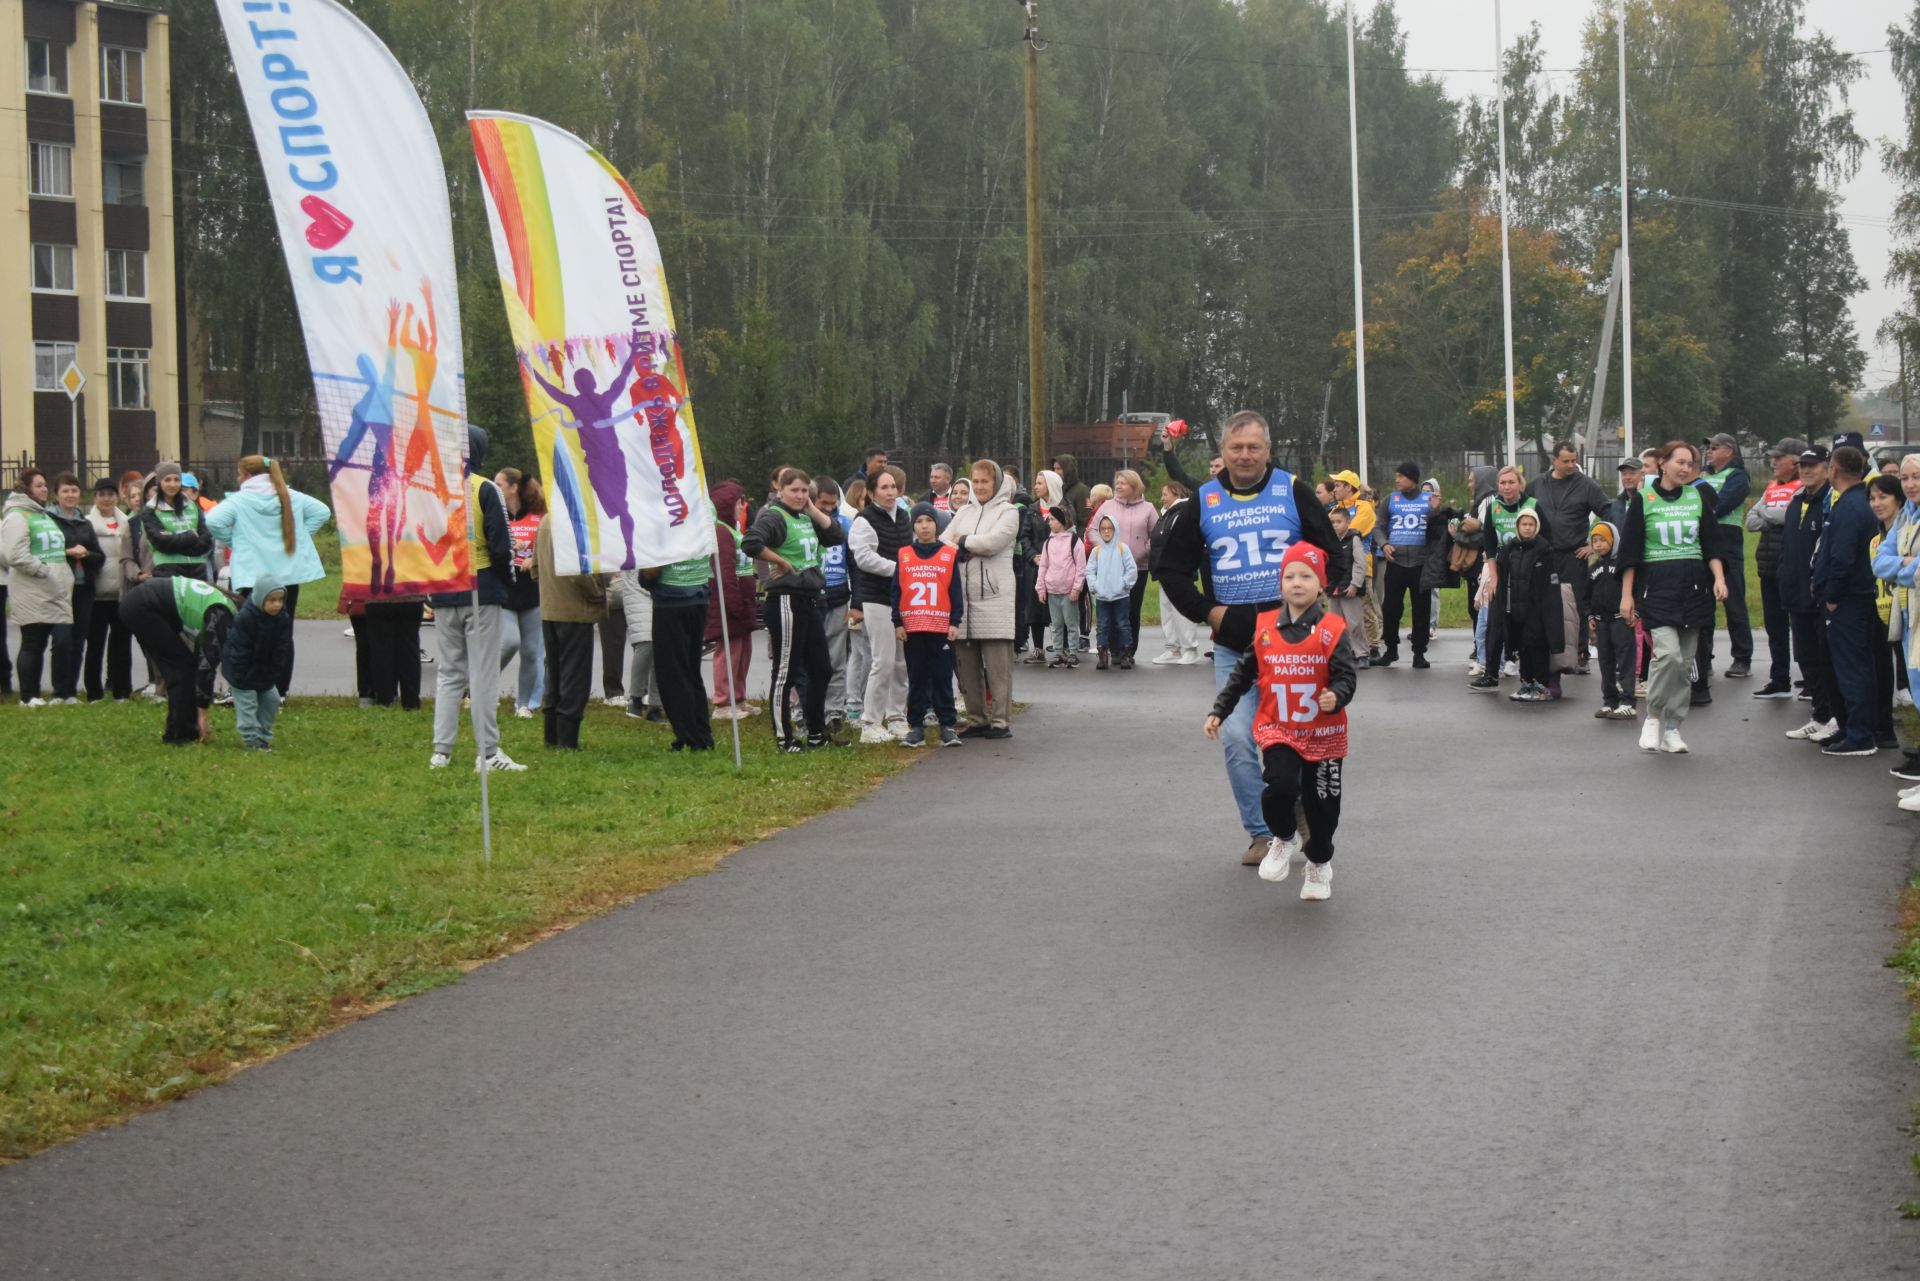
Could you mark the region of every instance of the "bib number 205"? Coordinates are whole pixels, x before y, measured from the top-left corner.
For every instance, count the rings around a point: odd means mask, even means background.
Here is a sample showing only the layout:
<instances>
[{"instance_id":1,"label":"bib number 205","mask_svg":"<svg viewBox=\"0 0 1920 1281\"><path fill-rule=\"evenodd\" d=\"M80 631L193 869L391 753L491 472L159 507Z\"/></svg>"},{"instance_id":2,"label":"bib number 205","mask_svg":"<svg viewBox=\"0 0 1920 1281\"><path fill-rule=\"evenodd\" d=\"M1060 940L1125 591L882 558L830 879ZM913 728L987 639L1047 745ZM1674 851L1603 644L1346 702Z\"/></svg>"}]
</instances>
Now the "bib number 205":
<instances>
[{"instance_id":1,"label":"bib number 205","mask_svg":"<svg viewBox=\"0 0 1920 1281\"><path fill-rule=\"evenodd\" d=\"M1214 539L1211 544L1215 572L1233 572L1279 565L1287 549L1288 537L1283 531L1245 531L1236 536L1230 535Z\"/></svg>"}]
</instances>

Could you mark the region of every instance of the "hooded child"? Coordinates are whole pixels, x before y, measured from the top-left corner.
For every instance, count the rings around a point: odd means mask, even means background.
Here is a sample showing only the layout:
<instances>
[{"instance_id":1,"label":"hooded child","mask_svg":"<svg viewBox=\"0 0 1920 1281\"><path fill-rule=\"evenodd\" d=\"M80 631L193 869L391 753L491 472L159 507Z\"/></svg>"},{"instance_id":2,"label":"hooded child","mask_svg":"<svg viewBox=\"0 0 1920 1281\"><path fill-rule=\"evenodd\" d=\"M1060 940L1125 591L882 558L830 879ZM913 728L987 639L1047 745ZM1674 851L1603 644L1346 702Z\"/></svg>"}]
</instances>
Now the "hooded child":
<instances>
[{"instance_id":1,"label":"hooded child","mask_svg":"<svg viewBox=\"0 0 1920 1281\"><path fill-rule=\"evenodd\" d=\"M1098 670L1107 670L1110 660L1116 668L1125 669L1133 667L1130 615L1130 596L1138 575L1137 563L1129 546L1119 537L1115 523L1110 516L1102 515L1097 519L1095 536L1086 564L1086 581L1095 598L1098 629Z\"/></svg>"},{"instance_id":2,"label":"hooded child","mask_svg":"<svg viewBox=\"0 0 1920 1281\"><path fill-rule=\"evenodd\" d=\"M1048 536L1038 561L1036 590L1040 604L1046 609L1051 627L1048 667L1077 667L1078 604L1085 586L1086 566L1069 507L1058 502L1047 510Z\"/></svg>"},{"instance_id":3,"label":"hooded child","mask_svg":"<svg viewBox=\"0 0 1920 1281\"><path fill-rule=\"evenodd\" d=\"M1505 642L1517 652L1521 686L1509 699L1522 703L1545 703L1558 697L1549 657L1562 647L1563 618L1560 606L1558 562L1543 534L1543 523L1536 512L1530 509L1517 513L1514 539L1499 551L1496 562L1498 588L1495 603L1506 623Z\"/></svg>"},{"instance_id":4,"label":"hooded child","mask_svg":"<svg viewBox=\"0 0 1920 1281\"><path fill-rule=\"evenodd\" d=\"M245 749L270 751L281 698L278 686L282 674L292 663L294 621L289 602L289 590L270 569L258 569L251 580L250 591L233 622L220 665L233 694L238 734Z\"/></svg>"},{"instance_id":5,"label":"hooded child","mask_svg":"<svg viewBox=\"0 0 1920 1281\"><path fill-rule=\"evenodd\" d=\"M1616 552L1619 542L1617 526L1602 520L1590 530L1588 559L1590 623L1601 668L1601 701L1595 718L1638 720L1635 690L1638 652L1633 625L1620 616L1622 581Z\"/></svg>"},{"instance_id":6,"label":"hooded child","mask_svg":"<svg viewBox=\"0 0 1920 1281\"><path fill-rule=\"evenodd\" d=\"M1327 585L1327 553L1311 544L1295 543L1283 555L1280 577L1281 606L1257 616L1253 641L1224 684L1203 727L1207 736L1214 739L1241 699L1252 692L1258 700L1252 733L1263 755L1263 812L1273 834L1258 874L1275 884L1287 878L1293 855L1304 850L1308 862L1300 897L1311 902L1330 898L1331 862L1342 803L1342 773L1348 746L1346 708L1356 692L1357 676L1342 615L1325 613L1319 600ZM1309 834L1303 843L1295 817L1297 804L1303 807Z\"/></svg>"}]
</instances>

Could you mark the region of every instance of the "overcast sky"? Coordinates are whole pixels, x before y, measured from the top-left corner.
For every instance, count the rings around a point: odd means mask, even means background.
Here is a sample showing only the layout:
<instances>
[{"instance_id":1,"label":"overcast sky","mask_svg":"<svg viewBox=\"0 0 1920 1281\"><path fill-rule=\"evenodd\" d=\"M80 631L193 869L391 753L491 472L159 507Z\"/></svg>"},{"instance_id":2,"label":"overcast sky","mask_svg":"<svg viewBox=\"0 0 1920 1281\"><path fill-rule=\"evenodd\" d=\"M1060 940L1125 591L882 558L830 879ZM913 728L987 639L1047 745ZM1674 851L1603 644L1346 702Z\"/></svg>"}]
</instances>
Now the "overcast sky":
<instances>
[{"instance_id":1,"label":"overcast sky","mask_svg":"<svg viewBox=\"0 0 1920 1281\"><path fill-rule=\"evenodd\" d=\"M1858 264L1870 287L1854 300L1854 319L1868 356L1867 382L1875 388L1894 378L1897 357L1891 348L1881 348L1873 338L1881 322L1897 308L1896 295L1884 283L1891 241L1884 220L1890 211L1894 186L1880 166L1879 142L1901 129L1902 99L1885 52L1863 56L1865 75L1851 90L1857 128L1870 144L1859 175L1843 189L1843 209ZM1442 76L1454 97L1494 92L1491 69L1495 64L1493 0L1399 0L1398 6L1407 35L1409 64L1418 67L1484 69L1480 71L1449 71ZM1503 20L1508 43L1533 23L1540 25L1546 66L1569 69L1579 62L1582 29L1595 6L1586 0L1503 0ZM1888 27L1902 19L1907 0L1809 0L1809 24L1831 35L1839 48L1850 51L1883 50ZM1564 89L1571 77L1561 73L1553 78Z\"/></svg>"}]
</instances>

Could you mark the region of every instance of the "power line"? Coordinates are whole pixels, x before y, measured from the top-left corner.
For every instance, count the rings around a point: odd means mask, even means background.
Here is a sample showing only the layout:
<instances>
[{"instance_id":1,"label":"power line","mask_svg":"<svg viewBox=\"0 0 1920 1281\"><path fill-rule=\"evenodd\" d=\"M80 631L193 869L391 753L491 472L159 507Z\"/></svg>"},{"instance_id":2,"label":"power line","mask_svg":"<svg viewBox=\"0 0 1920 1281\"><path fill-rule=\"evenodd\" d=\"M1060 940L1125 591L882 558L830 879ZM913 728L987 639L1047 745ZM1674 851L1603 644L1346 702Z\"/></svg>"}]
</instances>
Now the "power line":
<instances>
[{"instance_id":1,"label":"power line","mask_svg":"<svg viewBox=\"0 0 1920 1281\"><path fill-rule=\"evenodd\" d=\"M1347 64L1283 59L1247 58L1199 54L1177 54L1165 49L1140 49L1054 39L1051 44L1103 53L1167 60L1193 61L1274 69L1324 70L1345 73ZM1686 62L1629 64L1629 72L1725 69L1767 64L1769 59L1756 55L1737 59ZM1500 74L1503 69L1491 67L1419 67L1394 64L1357 64L1357 71L1426 75L1431 74ZM1889 53L1887 48L1841 51L1841 56L1853 58ZM1541 67L1533 69L1542 73L1574 74L1586 69L1577 67Z\"/></svg>"}]
</instances>

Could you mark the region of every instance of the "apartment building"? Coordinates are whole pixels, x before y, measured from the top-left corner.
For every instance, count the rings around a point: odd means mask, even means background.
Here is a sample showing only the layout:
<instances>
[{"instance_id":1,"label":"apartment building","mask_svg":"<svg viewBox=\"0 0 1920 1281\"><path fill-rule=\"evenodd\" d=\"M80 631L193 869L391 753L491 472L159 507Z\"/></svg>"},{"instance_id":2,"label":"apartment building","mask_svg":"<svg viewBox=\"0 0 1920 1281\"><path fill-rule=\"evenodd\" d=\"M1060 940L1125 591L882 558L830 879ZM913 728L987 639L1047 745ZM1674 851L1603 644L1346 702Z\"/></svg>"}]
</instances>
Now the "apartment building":
<instances>
[{"instance_id":1,"label":"apartment building","mask_svg":"<svg viewBox=\"0 0 1920 1281\"><path fill-rule=\"evenodd\" d=\"M0 57L0 105L18 104L0 120L0 360L0 465L16 466L25 458L50 471L77 465L88 479L179 454L180 440L168 20L164 14L128 5L67 0L0 0L0 37L15 41L13 58ZM77 402L71 402L60 380L71 363L87 380Z\"/></svg>"}]
</instances>

